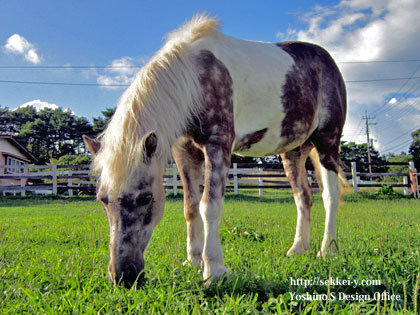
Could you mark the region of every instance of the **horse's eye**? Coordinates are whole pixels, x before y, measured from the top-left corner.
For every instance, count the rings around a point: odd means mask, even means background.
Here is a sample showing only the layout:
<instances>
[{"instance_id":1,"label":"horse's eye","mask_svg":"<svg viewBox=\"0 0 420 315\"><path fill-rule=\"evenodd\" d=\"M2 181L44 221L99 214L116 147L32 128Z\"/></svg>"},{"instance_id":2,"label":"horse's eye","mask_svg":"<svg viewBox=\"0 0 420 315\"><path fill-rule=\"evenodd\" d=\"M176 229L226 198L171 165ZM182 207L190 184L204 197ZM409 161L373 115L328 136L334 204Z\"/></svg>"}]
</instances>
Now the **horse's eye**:
<instances>
[{"instance_id":1,"label":"horse's eye","mask_svg":"<svg viewBox=\"0 0 420 315\"><path fill-rule=\"evenodd\" d=\"M139 206L144 206L149 204L153 198L153 195L151 193L148 193L141 195L136 198L136 204Z\"/></svg>"}]
</instances>

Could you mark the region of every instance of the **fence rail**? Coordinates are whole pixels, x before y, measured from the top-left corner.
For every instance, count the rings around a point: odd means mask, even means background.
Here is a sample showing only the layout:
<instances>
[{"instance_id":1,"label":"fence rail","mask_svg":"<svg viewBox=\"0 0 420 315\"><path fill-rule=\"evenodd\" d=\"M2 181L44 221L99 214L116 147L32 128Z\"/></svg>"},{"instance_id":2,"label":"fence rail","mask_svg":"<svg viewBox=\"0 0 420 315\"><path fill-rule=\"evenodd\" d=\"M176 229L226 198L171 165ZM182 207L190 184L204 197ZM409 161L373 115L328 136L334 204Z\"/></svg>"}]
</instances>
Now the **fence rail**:
<instances>
[{"instance_id":1,"label":"fence rail","mask_svg":"<svg viewBox=\"0 0 420 315\"><path fill-rule=\"evenodd\" d=\"M51 194L66 193L71 197L75 193L95 192L96 178L87 165L74 166L64 165L38 166L34 165L18 166L0 165L0 192L4 195L8 193L14 194L19 193L22 197L28 191L38 194ZM291 187L286 177L282 164L254 163L233 163L230 169L226 186L227 190L231 191L235 194L239 194L239 190L250 189L258 189L259 197L263 195L264 189L283 189ZM359 192L361 188L370 187L380 187L384 184L372 181L372 179L387 177L397 177L402 178L402 182L389 184L394 187L403 187L405 195L413 194L414 198L419 198L418 175L413 162L407 163L407 173L372 173L358 172L357 167L359 163L351 162L351 172L345 173L346 177L352 185L354 192ZM179 190L183 190L176 164L169 164L166 169L163 177L165 193L177 195ZM313 188L319 188L314 172L308 170L308 181ZM6 174L2 174L2 169L6 170ZM362 178L370 180L362 182Z\"/></svg>"}]
</instances>

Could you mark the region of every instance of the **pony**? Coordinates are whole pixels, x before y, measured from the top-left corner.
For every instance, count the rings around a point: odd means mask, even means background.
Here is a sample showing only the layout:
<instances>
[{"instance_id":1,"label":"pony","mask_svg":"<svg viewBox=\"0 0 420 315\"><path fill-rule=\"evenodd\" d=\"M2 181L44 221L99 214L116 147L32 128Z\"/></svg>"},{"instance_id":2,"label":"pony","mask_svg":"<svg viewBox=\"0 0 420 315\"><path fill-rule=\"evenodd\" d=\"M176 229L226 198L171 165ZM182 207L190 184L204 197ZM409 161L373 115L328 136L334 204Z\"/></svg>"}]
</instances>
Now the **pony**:
<instances>
[{"instance_id":1,"label":"pony","mask_svg":"<svg viewBox=\"0 0 420 315\"><path fill-rule=\"evenodd\" d=\"M336 215L340 196L339 173L339 155L340 139L346 115L346 90L341 73L330 55L321 47L305 42L290 42L270 43L241 40L226 35L219 31L218 20L204 15L198 15L177 30L169 34L164 45L139 71L132 83L120 98L116 111L103 133L95 140L84 135L85 143L93 155L92 169L98 173L97 198L104 206L109 223L110 245L109 276L114 283L121 283L128 287L143 280L144 254L154 228L162 218L165 199L163 180L164 168L172 154L180 173L184 191L184 212L187 228L187 259L190 264L203 270L203 278L210 281L230 274L224 263L219 234L219 222L223 208L225 188L232 153L256 157L280 154L292 188L297 210L297 225L293 244L286 255L303 254L310 246L310 211L312 203L312 191L307 178L305 163L309 155L319 165L323 188L322 196L326 212L325 230L318 256L331 255L336 249ZM202 190L203 172L204 168L204 190Z\"/></svg>"}]
</instances>

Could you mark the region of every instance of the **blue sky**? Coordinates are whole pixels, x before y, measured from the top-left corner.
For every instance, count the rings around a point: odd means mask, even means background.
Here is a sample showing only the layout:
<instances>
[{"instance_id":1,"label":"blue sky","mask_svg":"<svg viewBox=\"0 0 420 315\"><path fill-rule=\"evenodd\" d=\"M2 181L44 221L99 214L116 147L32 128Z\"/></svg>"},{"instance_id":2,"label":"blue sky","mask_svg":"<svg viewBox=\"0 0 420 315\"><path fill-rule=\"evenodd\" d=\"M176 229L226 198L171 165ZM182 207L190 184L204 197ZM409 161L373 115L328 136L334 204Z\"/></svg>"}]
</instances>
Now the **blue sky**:
<instances>
[{"instance_id":1,"label":"blue sky","mask_svg":"<svg viewBox=\"0 0 420 315\"><path fill-rule=\"evenodd\" d=\"M163 36L190 18L196 13L205 11L220 18L223 30L233 36L256 40L275 41L277 32L299 23L298 12L310 9L316 3L311 1L294 1L292 7L284 1L268 1L261 5L256 1L212 1L207 3L203 1L43 1L2 1L0 5L0 42L4 47L8 38L14 34L19 34L35 46L40 59L39 65L90 65L101 66L110 65L112 61L129 56L133 65L140 65L152 55L163 43ZM115 104L123 89L113 90L93 87L71 87L4 84L0 85L0 104L13 108L34 99L38 99L64 107L69 107L78 114L89 118L99 115L100 111ZM70 70L32 69L0 69L0 80L63 82L96 83L98 76L105 71ZM0 52L0 65L33 65L24 56L8 52L3 48Z\"/></svg>"},{"instance_id":2,"label":"blue sky","mask_svg":"<svg viewBox=\"0 0 420 315\"><path fill-rule=\"evenodd\" d=\"M316 1L88 1L24 1L1 0L0 7L0 80L83 83L128 84L135 73L134 68L76 68L54 69L36 68L10 69L3 66L141 66L163 43L164 35L192 17L195 13L204 11L219 18L222 31L232 36L251 40L272 41L296 39L314 42L326 47L338 62L363 61L367 63L338 63L347 81L373 79L419 77L420 73L415 71L420 62L376 63L371 61L420 59L420 2L416 0L368 0ZM372 135L375 140L375 146L385 153L388 149L398 152L407 149L410 136L408 131L420 124L420 87L415 79L409 80L348 83L349 111L345 134L347 140L364 141L361 118L365 110L377 116L377 125L372 127ZM78 115L91 119L107 107L114 106L124 89L86 86L64 86L0 83L0 104L13 109L25 103L35 100L71 109Z\"/></svg>"}]
</instances>

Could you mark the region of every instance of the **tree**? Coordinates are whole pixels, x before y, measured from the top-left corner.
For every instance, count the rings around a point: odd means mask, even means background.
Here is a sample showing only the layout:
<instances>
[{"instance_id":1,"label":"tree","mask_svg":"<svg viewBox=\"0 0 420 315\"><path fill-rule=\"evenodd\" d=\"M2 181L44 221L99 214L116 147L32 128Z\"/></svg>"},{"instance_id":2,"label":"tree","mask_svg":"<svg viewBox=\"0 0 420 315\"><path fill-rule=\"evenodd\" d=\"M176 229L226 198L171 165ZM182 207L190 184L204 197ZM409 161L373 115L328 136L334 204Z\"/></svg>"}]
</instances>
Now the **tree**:
<instances>
[{"instance_id":1,"label":"tree","mask_svg":"<svg viewBox=\"0 0 420 315\"><path fill-rule=\"evenodd\" d=\"M113 108L107 108L103 111L101 112L104 117L94 117L93 120L93 127L92 127L95 134L99 134L104 131L104 130L107 125L107 124L112 117L115 112L116 108L115 107Z\"/></svg>"},{"instance_id":2,"label":"tree","mask_svg":"<svg viewBox=\"0 0 420 315\"><path fill-rule=\"evenodd\" d=\"M77 145L75 147L75 153L80 154L82 154L86 152L88 150L86 150L84 142L82 138L83 135L93 136L96 134L93 129L93 127L89 121L84 117L75 117L75 119L72 134L73 134L73 138L76 142Z\"/></svg>"},{"instance_id":3,"label":"tree","mask_svg":"<svg viewBox=\"0 0 420 315\"><path fill-rule=\"evenodd\" d=\"M91 160L91 157L83 154L71 155L73 154L69 154L63 156L58 159L58 165L80 165L89 164Z\"/></svg>"},{"instance_id":4,"label":"tree","mask_svg":"<svg viewBox=\"0 0 420 315\"><path fill-rule=\"evenodd\" d=\"M357 166L357 170L360 172L370 172L367 164L368 162L367 144L357 144L354 142L348 142L342 141L341 146L340 159L345 163L344 167L343 167L345 171L350 171L350 166L348 162L354 161L360 163ZM374 164L380 164L386 162L384 158L380 156L379 152L372 146L370 151L371 157L371 162ZM386 172L389 168L385 165L372 165L372 172Z\"/></svg>"},{"instance_id":5,"label":"tree","mask_svg":"<svg viewBox=\"0 0 420 315\"><path fill-rule=\"evenodd\" d=\"M405 165L390 165L388 171L391 173L407 173L408 165L410 161L413 161L413 158L411 154L408 154L404 152L402 152L398 155L397 155L390 153L387 157L387 161L392 162L405 163ZM391 177L390 179L395 182L401 181L401 177Z\"/></svg>"},{"instance_id":6,"label":"tree","mask_svg":"<svg viewBox=\"0 0 420 315\"><path fill-rule=\"evenodd\" d=\"M0 105L0 133L14 134L16 130L15 131L14 125L14 121L12 117L12 113L8 108L2 107Z\"/></svg>"},{"instance_id":7,"label":"tree","mask_svg":"<svg viewBox=\"0 0 420 315\"><path fill-rule=\"evenodd\" d=\"M412 133L413 142L411 144L409 149L409 153L412 155L417 171L420 171L420 128Z\"/></svg>"},{"instance_id":8,"label":"tree","mask_svg":"<svg viewBox=\"0 0 420 315\"><path fill-rule=\"evenodd\" d=\"M2 130L7 128L9 133L17 137L19 141L26 145L29 150L38 158L41 163L46 163L52 159L58 159L63 156L70 154L71 155L84 152L82 149L83 145L82 134L93 135L92 126L86 118L77 116L68 110L63 111L61 108L53 109L46 108L38 111L30 105L29 107L19 108L13 111L3 112L9 116L0 121L0 125ZM13 123L10 126L10 118Z\"/></svg>"},{"instance_id":9,"label":"tree","mask_svg":"<svg viewBox=\"0 0 420 315\"><path fill-rule=\"evenodd\" d=\"M48 161L49 153L51 145L49 145L50 140L49 136L50 130L49 126L47 122L38 117L34 118L34 120L26 123L19 128L18 131L17 137L20 142L26 145L26 147L39 159L40 163L44 163Z\"/></svg>"}]
</instances>

